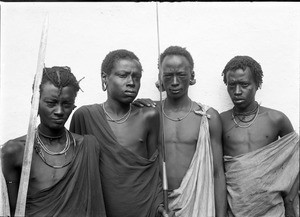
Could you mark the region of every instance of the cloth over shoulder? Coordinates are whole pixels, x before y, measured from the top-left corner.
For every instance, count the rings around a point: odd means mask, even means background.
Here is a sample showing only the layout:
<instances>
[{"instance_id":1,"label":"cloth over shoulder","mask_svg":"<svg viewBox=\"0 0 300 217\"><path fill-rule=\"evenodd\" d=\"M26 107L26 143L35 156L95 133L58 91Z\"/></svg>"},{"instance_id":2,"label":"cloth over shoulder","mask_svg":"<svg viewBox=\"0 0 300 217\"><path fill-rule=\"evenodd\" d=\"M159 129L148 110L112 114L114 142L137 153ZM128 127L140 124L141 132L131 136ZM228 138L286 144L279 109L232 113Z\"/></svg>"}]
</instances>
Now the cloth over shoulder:
<instances>
[{"instance_id":1,"label":"cloth over shoulder","mask_svg":"<svg viewBox=\"0 0 300 217\"><path fill-rule=\"evenodd\" d=\"M77 149L75 153L75 157L63 178L54 185L48 188L27 196L26 211L26 216L34 216L39 217L44 216L71 217L106 217L100 178L99 163L99 146L95 137L89 136L85 136L83 141L81 144L77 144Z\"/></svg>"},{"instance_id":2,"label":"cloth over shoulder","mask_svg":"<svg viewBox=\"0 0 300 217\"><path fill-rule=\"evenodd\" d=\"M71 121L70 131L80 134L90 134L95 135L98 140L101 149L100 162L101 179L103 188L104 198L107 215L111 217L155 217L157 208L162 201L162 190L161 181L159 177L159 166L158 149L149 160L135 154L118 143L117 139L109 125L102 107L99 103L93 105L83 106L75 111Z\"/></svg>"},{"instance_id":3,"label":"cloth over shoulder","mask_svg":"<svg viewBox=\"0 0 300 217\"><path fill-rule=\"evenodd\" d=\"M285 215L284 201L281 195L283 192L288 193L290 190L299 172L299 137L296 132L293 132L266 146L252 152L233 157L229 156L224 156L225 166L225 173L227 185L227 195L229 207L228 212L228 216L245 217L259 216L274 217L284 217Z\"/></svg>"},{"instance_id":4,"label":"cloth over shoulder","mask_svg":"<svg viewBox=\"0 0 300 217\"><path fill-rule=\"evenodd\" d=\"M203 109L195 112L197 114L202 115L199 134L196 149L190 165L185 175L179 188L172 191L169 197L169 205L170 209L175 211L175 215L179 217L215 217L214 187L213 166L213 159L210 138L208 119L210 116L206 113L209 107L204 105L198 104Z\"/></svg>"}]
</instances>

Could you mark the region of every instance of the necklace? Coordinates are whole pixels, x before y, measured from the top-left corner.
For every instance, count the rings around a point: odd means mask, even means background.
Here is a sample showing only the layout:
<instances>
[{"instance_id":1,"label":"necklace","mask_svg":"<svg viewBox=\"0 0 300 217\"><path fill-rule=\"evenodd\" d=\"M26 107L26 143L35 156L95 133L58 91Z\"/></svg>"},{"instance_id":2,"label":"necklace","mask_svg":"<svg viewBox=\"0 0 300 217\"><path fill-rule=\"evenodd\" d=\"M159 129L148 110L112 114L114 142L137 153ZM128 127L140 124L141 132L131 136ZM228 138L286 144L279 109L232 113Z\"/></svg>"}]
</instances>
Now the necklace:
<instances>
[{"instance_id":1,"label":"necklace","mask_svg":"<svg viewBox=\"0 0 300 217\"><path fill-rule=\"evenodd\" d=\"M243 116L250 116L252 114L256 113L256 112L258 108L259 105L256 101L256 105L254 109L250 111L246 112L242 112L240 113L235 111L235 106L233 109L234 116L242 115Z\"/></svg>"},{"instance_id":2,"label":"necklace","mask_svg":"<svg viewBox=\"0 0 300 217\"><path fill-rule=\"evenodd\" d=\"M74 152L72 157L71 160L62 165L52 165L48 163L45 157L43 152L40 150L42 149L40 143L38 142L39 145L35 145L34 147L36 151L44 163L50 167L54 168L55 169L59 169L63 168L67 166L72 162L76 155L75 154L76 141L74 137L73 137L71 133L70 135L72 136L74 147Z\"/></svg>"},{"instance_id":3,"label":"necklace","mask_svg":"<svg viewBox=\"0 0 300 217\"><path fill-rule=\"evenodd\" d=\"M235 117L233 111L232 114L232 118L237 128L238 127L243 128L247 128L251 126L255 121L258 115L259 111L259 107L258 105L257 110L255 115L251 120L253 121L251 122L247 125L240 125L236 122Z\"/></svg>"},{"instance_id":4,"label":"necklace","mask_svg":"<svg viewBox=\"0 0 300 217\"><path fill-rule=\"evenodd\" d=\"M192 110L193 104L192 100L190 100L190 108L188 112L183 116L182 117L178 117L175 119L170 117L165 113L164 109L165 99L162 104L162 111L165 117L170 120L172 121L179 122L177 121L182 121L184 119L189 115Z\"/></svg>"},{"instance_id":5,"label":"necklace","mask_svg":"<svg viewBox=\"0 0 300 217\"><path fill-rule=\"evenodd\" d=\"M130 103L130 107L128 111L125 115L118 119L113 119L108 113L105 108L105 103L103 103L102 106L105 113L108 118L109 116L109 120L108 121L114 122L118 124L122 124L122 123L126 122L130 115L132 110L131 104Z\"/></svg>"},{"instance_id":6,"label":"necklace","mask_svg":"<svg viewBox=\"0 0 300 217\"><path fill-rule=\"evenodd\" d=\"M68 150L70 146L70 139L69 134L67 130L68 129L65 129L66 135L66 141L65 146L63 150L59 152L53 152L48 149L39 136L39 130L36 134L36 137L37 141L40 146L47 154L52 155L60 155L65 154L66 156L66 153Z\"/></svg>"}]
</instances>

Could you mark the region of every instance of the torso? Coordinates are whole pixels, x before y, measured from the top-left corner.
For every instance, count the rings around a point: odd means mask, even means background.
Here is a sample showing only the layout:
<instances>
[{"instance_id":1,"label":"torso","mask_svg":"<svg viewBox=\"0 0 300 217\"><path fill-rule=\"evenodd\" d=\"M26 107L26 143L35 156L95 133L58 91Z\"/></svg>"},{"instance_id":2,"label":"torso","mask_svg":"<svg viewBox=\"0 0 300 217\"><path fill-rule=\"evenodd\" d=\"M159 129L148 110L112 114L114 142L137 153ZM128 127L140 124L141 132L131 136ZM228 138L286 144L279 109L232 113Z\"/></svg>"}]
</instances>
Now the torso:
<instances>
[{"instance_id":1,"label":"torso","mask_svg":"<svg viewBox=\"0 0 300 217\"><path fill-rule=\"evenodd\" d=\"M223 137L224 155L235 156L247 153L256 150L265 146L277 140L280 135L280 126L279 122L281 114L277 111L266 108L260 106L260 110L256 119L250 127L246 128L237 127L233 120L231 115L233 110L230 110L221 114L222 121L223 125Z\"/></svg>"},{"instance_id":2,"label":"torso","mask_svg":"<svg viewBox=\"0 0 300 217\"><path fill-rule=\"evenodd\" d=\"M166 152L166 166L168 182L168 188L174 190L172 189L177 189L180 185L182 180L186 173L188 169L195 152L198 139L199 132L200 126L201 116L196 114L192 111L186 118L180 121L175 122L169 119L164 116L164 141ZM193 106L193 110L199 110L200 108L194 101Z\"/></svg>"},{"instance_id":3,"label":"torso","mask_svg":"<svg viewBox=\"0 0 300 217\"><path fill-rule=\"evenodd\" d=\"M53 168L45 164L41 158L38 154L34 149L33 151L31 167L29 184L28 189L28 194L33 194L39 191L50 187L57 183L66 173L70 165L70 163L68 166L58 169ZM73 141L72 141L69 149L66 155L51 156L45 153L44 154L46 161L51 165L62 165L72 160L74 156L75 152ZM18 161L18 166L21 170L23 158L24 148L26 138L24 135L20 141L20 145L22 145L22 151L18 155L19 160ZM78 148L79 144L81 144L83 140L83 136L75 135L76 143L77 143L76 147Z\"/></svg>"},{"instance_id":4,"label":"torso","mask_svg":"<svg viewBox=\"0 0 300 217\"><path fill-rule=\"evenodd\" d=\"M149 136L152 125L153 118L156 114L158 118L158 111L152 108L139 108L132 105L132 111L129 117L126 122L120 124L110 121L108 121L109 124L116 137L119 144L136 154L145 158L150 158L155 151L157 147L149 143Z\"/></svg>"}]
</instances>

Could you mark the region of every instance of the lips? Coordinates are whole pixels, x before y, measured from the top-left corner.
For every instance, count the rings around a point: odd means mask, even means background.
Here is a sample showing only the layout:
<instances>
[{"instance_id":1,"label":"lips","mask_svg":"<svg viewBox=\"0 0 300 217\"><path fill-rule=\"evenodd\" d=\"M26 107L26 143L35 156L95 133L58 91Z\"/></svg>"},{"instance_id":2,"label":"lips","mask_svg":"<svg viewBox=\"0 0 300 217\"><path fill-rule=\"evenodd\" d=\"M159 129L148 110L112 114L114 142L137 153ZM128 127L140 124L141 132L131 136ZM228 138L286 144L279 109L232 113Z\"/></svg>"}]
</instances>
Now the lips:
<instances>
[{"instance_id":1,"label":"lips","mask_svg":"<svg viewBox=\"0 0 300 217\"><path fill-rule=\"evenodd\" d=\"M245 99L239 98L234 98L233 101L235 103L241 103L245 101Z\"/></svg>"},{"instance_id":2,"label":"lips","mask_svg":"<svg viewBox=\"0 0 300 217\"><path fill-rule=\"evenodd\" d=\"M53 119L53 122L60 124L64 123L65 120L63 119Z\"/></svg>"},{"instance_id":3,"label":"lips","mask_svg":"<svg viewBox=\"0 0 300 217\"><path fill-rule=\"evenodd\" d=\"M170 93L171 91L174 95L175 94L179 93L181 89L170 89Z\"/></svg>"},{"instance_id":4,"label":"lips","mask_svg":"<svg viewBox=\"0 0 300 217\"><path fill-rule=\"evenodd\" d=\"M130 90L126 90L125 93L125 95L130 96L135 96L136 95L136 91Z\"/></svg>"}]
</instances>

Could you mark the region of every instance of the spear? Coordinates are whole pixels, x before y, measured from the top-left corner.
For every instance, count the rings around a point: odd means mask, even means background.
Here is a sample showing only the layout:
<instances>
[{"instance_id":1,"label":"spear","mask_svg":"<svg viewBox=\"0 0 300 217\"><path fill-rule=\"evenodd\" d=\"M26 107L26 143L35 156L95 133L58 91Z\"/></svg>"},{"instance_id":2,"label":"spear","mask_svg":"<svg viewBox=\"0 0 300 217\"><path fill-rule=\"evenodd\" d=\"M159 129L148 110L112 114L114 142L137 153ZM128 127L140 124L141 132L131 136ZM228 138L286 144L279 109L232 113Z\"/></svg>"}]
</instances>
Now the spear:
<instances>
[{"instance_id":1,"label":"spear","mask_svg":"<svg viewBox=\"0 0 300 217\"><path fill-rule=\"evenodd\" d=\"M43 72L45 56L47 39L48 27L48 15L47 13L44 23L41 38L39 51L38 56L37 68L34 81L33 95L32 100L30 116L24 152L21 176L20 180L20 184L18 192L17 204L16 205L15 216L25 216L25 212L26 202L30 173L32 158L33 149L35 137L35 131L37 120L38 111L40 94L39 87L41 83Z\"/></svg>"},{"instance_id":2,"label":"spear","mask_svg":"<svg viewBox=\"0 0 300 217\"><path fill-rule=\"evenodd\" d=\"M162 152L161 150L162 158L162 173L163 193L164 207L167 213L168 213L168 191L167 193L168 187L167 176L166 167L166 163L164 137L164 119L162 115L163 114L162 109L162 90L163 92L162 85L162 78L161 80L162 74L161 68L160 53L160 47L159 28L159 17L158 6L158 2L156 2L156 9L157 37L158 49L159 77L159 82L160 102L161 103L160 110L161 108L160 116L162 129L161 136L161 146Z\"/></svg>"}]
</instances>

